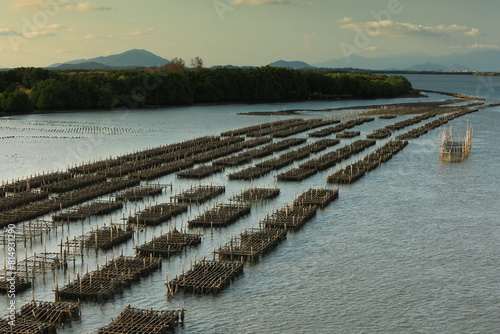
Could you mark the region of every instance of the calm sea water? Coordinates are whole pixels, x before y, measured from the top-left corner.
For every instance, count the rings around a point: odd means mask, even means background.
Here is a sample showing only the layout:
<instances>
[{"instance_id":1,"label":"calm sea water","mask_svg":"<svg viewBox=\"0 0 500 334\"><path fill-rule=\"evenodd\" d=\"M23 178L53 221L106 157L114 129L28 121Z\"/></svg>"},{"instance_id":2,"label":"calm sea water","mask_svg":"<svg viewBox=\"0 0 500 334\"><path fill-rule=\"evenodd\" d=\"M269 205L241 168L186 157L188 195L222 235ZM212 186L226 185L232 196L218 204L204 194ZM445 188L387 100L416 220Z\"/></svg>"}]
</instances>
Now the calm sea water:
<instances>
[{"instance_id":1,"label":"calm sea water","mask_svg":"<svg viewBox=\"0 0 500 334\"><path fill-rule=\"evenodd\" d=\"M228 228L204 232L204 239L201 245L164 262L161 270L145 278L114 299L102 304L86 302L82 304L82 319L59 331L63 333L88 333L108 323L128 304L140 308L169 309L187 308L186 323L177 329L177 333L498 333L500 328L500 199L500 149L499 144L500 108L496 107L458 118L452 122L458 132L469 122L474 126L473 151L466 161L455 164L439 163L439 128L411 142L400 154L353 185L340 187L340 198L322 211L299 231L288 235L287 240L256 264L247 264L243 275L218 296L178 295L169 301L164 285L166 278L181 274L181 265L187 269L192 258L212 257L211 251L248 227L255 227L266 214L292 200L294 196L311 187L331 187L326 184L327 171L299 183L275 182L277 172L252 182L228 181L225 175L239 168L232 168L201 181L227 185L226 194L205 205L196 206L173 222L140 231L128 243L107 252L89 252L69 265L67 272L57 271L35 280L34 297L39 300L54 300L54 275L62 286L68 274L73 279L78 271L95 270L95 265L120 254L134 255L134 246L145 243L175 225L179 227L214 203L227 200L229 196L251 186L277 186L283 191L276 200L254 206L251 214ZM72 164L116 155L281 118L274 116L242 116L237 113L252 111L276 111L288 109L320 109L349 106L417 101L422 99L391 99L393 100L309 102L284 104L201 106L165 109L20 116L0 118L0 180L9 180L44 171L61 170ZM491 102L498 102L500 79L463 76L435 76L409 75L414 87L484 96ZM72 238L148 205L150 200L127 205L122 212L66 226L25 246L27 253L56 250L62 238ZM173 194L196 183L169 175L158 180L162 183L173 183L173 188L151 202L165 202ZM358 127L364 135L395 120L378 120ZM345 112L316 113L307 111L297 116L304 118L342 116ZM18 307L32 298L28 290L15 296ZM0 315L6 315L7 298L0 296ZM18 247L18 258L24 258L24 244ZM429 99L442 100L443 96L431 94Z\"/></svg>"}]
</instances>

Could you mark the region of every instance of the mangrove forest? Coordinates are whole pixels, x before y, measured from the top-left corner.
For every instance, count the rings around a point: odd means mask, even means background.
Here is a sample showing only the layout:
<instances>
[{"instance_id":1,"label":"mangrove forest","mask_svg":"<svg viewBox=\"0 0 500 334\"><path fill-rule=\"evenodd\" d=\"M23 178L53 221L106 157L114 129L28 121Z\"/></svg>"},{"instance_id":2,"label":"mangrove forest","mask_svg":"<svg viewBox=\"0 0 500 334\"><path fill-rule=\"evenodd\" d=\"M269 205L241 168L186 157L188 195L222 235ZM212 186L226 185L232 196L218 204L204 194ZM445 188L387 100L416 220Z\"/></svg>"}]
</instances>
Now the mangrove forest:
<instances>
[{"instance_id":1,"label":"mangrove forest","mask_svg":"<svg viewBox=\"0 0 500 334\"><path fill-rule=\"evenodd\" d=\"M402 76L391 76L360 73L329 73L317 71L303 71L265 66L257 68L220 68L173 71L163 71L157 68L113 71L51 70L39 68L19 68L0 72L0 110L19 112L35 110L76 110L154 107L200 103L236 103L315 99L395 97L410 93L412 89L410 82Z\"/></svg>"}]
</instances>

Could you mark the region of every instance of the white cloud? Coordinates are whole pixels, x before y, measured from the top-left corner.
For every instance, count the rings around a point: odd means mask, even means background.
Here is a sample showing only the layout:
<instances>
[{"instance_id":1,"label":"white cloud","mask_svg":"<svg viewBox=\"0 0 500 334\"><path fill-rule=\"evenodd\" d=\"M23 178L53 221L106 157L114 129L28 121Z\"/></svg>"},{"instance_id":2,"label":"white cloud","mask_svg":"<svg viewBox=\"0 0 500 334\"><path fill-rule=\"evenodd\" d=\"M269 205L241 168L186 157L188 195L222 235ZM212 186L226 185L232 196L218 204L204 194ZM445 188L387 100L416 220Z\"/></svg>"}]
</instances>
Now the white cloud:
<instances>
[{"instance_id":1,"label":"white cloud","mask_svg":"<svg viewBox=\"0 0 500 334\"><path fill-rule=\"evenodd\" d=\"M93 5L89 2L82 2L77 5L77 10L80 11L102 11L111 10L111 8L102 6Z\"/></svg>"},{"instance_id":2,"label":"white cloud","mask_svg":"<svg viewBox=\"0 0 500 334\"><path fill-rule=\"evenodd\" d=\"M379 49L379 47L377 46L369 46L361 50L366 51L375 51Z\"/></svg>"},{"instance_id":3,"label":"white cloud","mask_svg":"<svg viewBox=\"0 0 500 334\"><path fill-rule=\"evenodd\" d=\"M349 23L353 21L353 18L349 17L345 17L336 21L339 23L344 24Z\"/></svg>"},{"instance_id":4,"label":"white cloud","mask_svg":"<svg viewBox=\"0 0 500 334\"><path fill-rule=\"evenodd\" d=\"M496 45L480 44L472 44L474 45L456 46L450 48L455 49L483 49L496 50L500 50L500 46Z\"/></svg>"},{"instance_id":5,"label":"white cloud","mask_svg":"<svg viewBox=\"0 0 500 334\"><path fill-rule=\"evenodd\" d=\"M261 5L284 5L295 4L295 1L285 0L232 0L233 5L248 5L252 6Z\"/></svg>"},{"instance_id":6,"label":"white cloud","mask_svg":"<svg viewBox=\"0 0 500 334\"><path fill-rule=\"evenodd\" d=\"M136 37L152 35L156 32L156 29L154 28L140 29L142 28L137 28L130 32L126 35L132 36L136 36Z\"/></svg>"},{"instance_id":7,"label":"white cloud","mask_svg":"<svg viewBox=\"0 0 500 334\"><path fill-rule=\"evenodd\" d=\"M373 36L379 35L390 36L403 36L407 35L422 36L439 36L448 33L462 33L469 36L475 36L480 34L479 29L475 28L471 28L454 24L446 26L447 25L428 26L412 24L413 23L395 22L391 20L358 22L353 22L351 18L344 18L337 22L341 23L340 27L345 30L364 31Z\"/></svg>"},{"instance_id":8,"label":"white cloud","mask_svg":"<svg viewBox=\"0 0 500 334\"><path fill-rule=\"evenodd\" d=\"M112 35L102 35L88 34L83 37L88 40L101 39L111 39L115 37Z\"/></svg>"},{"instance_id":9,"label":"white cloud","mask_svg":"<svg viewBox=\"0 0 500 334\"><path fill-rule=\"evenodd\" d=\"M32 11L43 10L44 8L48 8L52 11L57 10L66 10L71 8L71 5L68 5L68 0L44 0L46 1L38 0L12 0L12 4L9 7L10 9L15 11L28 10Z\"/></svg>"},{"instance_id":10,"label":"white cloud","mask_svg":"<svg viewBox=\"0 0 500 334\"><path fill-rule=\"evenodd\" d=\"M481 35L481 33L478 28L473 28L470 30L463 33L467 36L477 36Z\"/></svg>"}]
</instances>

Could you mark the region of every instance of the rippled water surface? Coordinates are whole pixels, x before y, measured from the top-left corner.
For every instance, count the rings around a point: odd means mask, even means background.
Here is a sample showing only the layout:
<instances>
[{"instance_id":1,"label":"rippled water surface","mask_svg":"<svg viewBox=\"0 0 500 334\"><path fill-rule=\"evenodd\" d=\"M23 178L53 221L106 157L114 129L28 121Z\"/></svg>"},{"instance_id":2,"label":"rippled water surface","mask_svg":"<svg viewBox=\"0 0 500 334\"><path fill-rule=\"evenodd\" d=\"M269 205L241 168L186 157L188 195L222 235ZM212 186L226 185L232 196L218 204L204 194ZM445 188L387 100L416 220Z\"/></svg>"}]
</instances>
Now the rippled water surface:
<instances>
[{"instance_id":1,"label":"rippled water surface","mask_svg":"<svg viewBox=\"0 0 500 334\"><path fill-rule=\"evenodd\" d=\"M57 271L36 279L34 293L37 300L53 300L56 275L61 286L69 274L73 280L77 271L94 270L95 265L120 254L133 255L135 245L143 244L175 224L180 226L216 202L226 201L231 195L251 186L278 186L282 191L281 195L270 202L253 206L252 213L228 228L205 232L202 245L164 261L162 269L145 278L112 300L101 304L86 302L82 303L82 318L58 333L89 333L108 323L128 304L140 308L169 309L187 308L185 324L175 330L179 333L498 333L500 326L500 199L500 148L499 144L500 108L495 107L461 117L451 122L459 132L469 121L474 128L472 153L465 162L453 164L439 163L439 128L415 140L391 160L352 185L340 187L340 198L319 213L300 230L289 234L286 240L257 263L245 265L244 274L218 296L178 295L172 299L167 298L165 286L166 276L171 278L181 273L181 265L188 269L192 258L212 257L212 250L247 228L256 226L266 214L292 201L294 196L311 187L327 187L326 176L335 169L320 173L300 183L275 182L276 171L254 182L228 181L225 175L240 168L231 168L201 181L227 185L226 194L205 205L192 207L190 211L169 223L139 231L131 241L111 251L97 253L90 251L69 265L67 272ZM310 102L282 104L208 106L110 112L86 112L22 116L0 118L0 180L9 180L44 171L61 170L76 163L112 156L259 123L280 119L276 116L244 116L237 113L252 111L277 111L287 109L321 109L345 106L408 102L415 100L394 100ZM422 76L409 76L415 87L485 96L489 102L498 102L498 80L484 83L474 76ZM94 218L58 229L45 239L46 249L55 251L63 238L79 235L149 204L149 199L136 203L129 203L124 210L107 217ZM197 183L170 175L158 180L162 183L173 183L173 188L151 201L157 202L168 201L171 195ZM378 128L393 123L398 119L370 122L357 127L363 136ZM44 251L44 242L38 239L26 246L28 254ZM343 112L314 113L309 111L293 117L330 117ZM15 296L19 306L31 299L31 291L26 291ZM0 296L0 315L6 315L7 298ZM18 256L24 258L24 246L20 244ZM430 99L439 100L445 97L431 94Z\"/></svg>"}]
</instances>

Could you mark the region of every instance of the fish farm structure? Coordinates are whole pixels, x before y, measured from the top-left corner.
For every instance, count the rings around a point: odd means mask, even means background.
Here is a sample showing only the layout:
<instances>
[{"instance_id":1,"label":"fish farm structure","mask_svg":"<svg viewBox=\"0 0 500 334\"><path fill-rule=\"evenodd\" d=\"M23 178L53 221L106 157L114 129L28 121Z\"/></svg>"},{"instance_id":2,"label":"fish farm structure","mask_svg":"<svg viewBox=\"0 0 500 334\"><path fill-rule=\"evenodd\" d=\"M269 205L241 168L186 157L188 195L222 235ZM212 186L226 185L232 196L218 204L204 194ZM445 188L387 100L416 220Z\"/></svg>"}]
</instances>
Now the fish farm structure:
<instances>
[{"instance_id":1,"label":"fish farm structure","mask_svg":"<svg viewBox=\"0 0 500 334\"><path fill-rule=\"evenodd\" d=\"M456 139L453 135L453 127L451 126L444 129L441 134L441 138L440 157L441 161L452 162L459 162L467 158L470 152L472 143L472 135L473 131L472 126L468 124L465 136L460 139Z\"/></svg>"}]
</instances>

